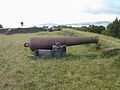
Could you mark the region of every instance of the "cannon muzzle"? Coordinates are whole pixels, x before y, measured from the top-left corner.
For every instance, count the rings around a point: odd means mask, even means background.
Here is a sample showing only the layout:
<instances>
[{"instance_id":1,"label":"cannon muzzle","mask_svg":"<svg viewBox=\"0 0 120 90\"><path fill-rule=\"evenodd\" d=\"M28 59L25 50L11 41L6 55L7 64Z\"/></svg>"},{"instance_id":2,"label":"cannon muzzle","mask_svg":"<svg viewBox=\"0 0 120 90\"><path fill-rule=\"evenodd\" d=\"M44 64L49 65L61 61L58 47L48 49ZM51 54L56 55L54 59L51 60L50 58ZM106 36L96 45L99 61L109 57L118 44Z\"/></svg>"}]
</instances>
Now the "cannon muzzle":
<instances>
[{"instance_id":1,"label":"cannon muzzle","mask_svg":"<svg viewBox=\"0 0 120 90\"><path fill-rule=\"evenodd\" d=\"M29 47L32 51L34 51L38 49L52 49L52 46L57 44L69 46L77 45L82 44L99 43L98 42L99 38L96 36L87 36L83 37L35 37L31 38L29 42L24 44L25 47Z\"/></svg>"}]
</instances>

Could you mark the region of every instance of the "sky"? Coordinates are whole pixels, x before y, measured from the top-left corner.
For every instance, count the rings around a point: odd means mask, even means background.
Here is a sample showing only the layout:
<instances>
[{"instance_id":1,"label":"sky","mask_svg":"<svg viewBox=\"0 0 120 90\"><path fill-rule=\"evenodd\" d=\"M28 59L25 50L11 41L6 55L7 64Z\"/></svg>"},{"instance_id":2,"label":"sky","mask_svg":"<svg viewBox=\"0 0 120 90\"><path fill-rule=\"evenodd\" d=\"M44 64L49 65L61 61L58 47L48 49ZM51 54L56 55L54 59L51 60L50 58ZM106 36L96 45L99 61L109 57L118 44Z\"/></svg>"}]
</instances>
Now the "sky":
<instances>
[{"instance_id":1,"label":"sky","mask_svg":"<svg viewBox=\"0 0 120 90\"><path fill-rule=\"evenodd\" d=\"M106 21L113 21L117 16L120 20L120 0L0 0L0 23L1 25L2 23L3 27L20 27L20 22L24 22L24 26L27 27L37 26L37 25L45 23L50 23L65 24L74 23L87 22Z\"/></svg>"}]
</instances>

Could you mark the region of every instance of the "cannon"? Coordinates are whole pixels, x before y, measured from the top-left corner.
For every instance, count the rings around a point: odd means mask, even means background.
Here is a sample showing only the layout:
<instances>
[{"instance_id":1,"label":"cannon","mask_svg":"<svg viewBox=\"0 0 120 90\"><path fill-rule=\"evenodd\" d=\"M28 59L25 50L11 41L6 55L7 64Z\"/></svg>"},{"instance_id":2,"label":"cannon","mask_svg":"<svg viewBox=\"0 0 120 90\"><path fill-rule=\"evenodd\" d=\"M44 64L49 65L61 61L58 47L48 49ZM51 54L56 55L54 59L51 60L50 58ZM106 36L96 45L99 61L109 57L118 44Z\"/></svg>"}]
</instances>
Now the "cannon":
<instances>
[{"instance_id":1,"label":"cannon","mask_svg":"<svg viewBox=\"0 0 120 90\"><path fill-rule=\"evenodd\" d=\"M36 52L37 54L35 55L41 56L40 53L45 54L45 51L47 51L47 53L50 52L49 54L50 54L49 56L55 57L65 56L66 54L65 55L66 51L66 46L70 46L83 44L98 43L99 38L96 36L86 36L82 37L34 37L30 39L30 41L24 44L25 47L29 47L31 50ZM56 55L57 53L57 56Z\"/></svg>"}]
</instances>

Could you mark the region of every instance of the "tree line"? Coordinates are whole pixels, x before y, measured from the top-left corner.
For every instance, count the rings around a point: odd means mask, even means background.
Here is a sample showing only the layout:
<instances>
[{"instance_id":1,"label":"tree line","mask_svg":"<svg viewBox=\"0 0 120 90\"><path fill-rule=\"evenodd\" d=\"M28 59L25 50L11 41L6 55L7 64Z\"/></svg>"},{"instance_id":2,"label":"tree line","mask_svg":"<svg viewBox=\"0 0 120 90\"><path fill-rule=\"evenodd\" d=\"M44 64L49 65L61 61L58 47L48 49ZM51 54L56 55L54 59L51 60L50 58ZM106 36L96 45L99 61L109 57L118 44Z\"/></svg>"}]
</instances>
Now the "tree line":
<instances>
[{"instance_id":1,"label":"tree line","mask_svg":"<svg viewBox=\"0 0 120 90\"><path fill-rule=\"evenodd\" d=\"M93 25L78 27L67 26L65 25L59 26L57 27L64 28L69 28L81 31L91 32L95 33L102 34L109 36L115 37L120 39L120 21L117 17L115 20L106 27L102 26L103 25L99 26Z\"/></svg>"}]
</instances>

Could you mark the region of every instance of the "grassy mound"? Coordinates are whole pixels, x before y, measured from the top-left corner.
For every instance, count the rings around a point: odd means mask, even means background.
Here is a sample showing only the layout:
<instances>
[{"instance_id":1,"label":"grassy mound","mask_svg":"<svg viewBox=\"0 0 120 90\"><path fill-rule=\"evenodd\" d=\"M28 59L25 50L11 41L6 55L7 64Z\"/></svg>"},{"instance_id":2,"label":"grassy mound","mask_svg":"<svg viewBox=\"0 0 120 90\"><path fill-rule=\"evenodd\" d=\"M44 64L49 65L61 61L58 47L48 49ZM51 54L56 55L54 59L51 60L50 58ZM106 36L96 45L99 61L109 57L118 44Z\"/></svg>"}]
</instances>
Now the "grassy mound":
<instances>
[{"instance_id":1,"label":"grassy mound","mask_svg":"<svg viewBox=\"0 0 120 90\"><path fill-rule=\"evenodd\" d=\"M95 44L85 45L79 45L75 46L67 47L67 56L62 58L33 58L27 57L28 54L32 54L30 50L23 47L23 44L28 41L30 37L42 37L46 36L53 37L58 37L67 36L65 37L74 36L79 36L98 35L100 38L100 45L104 45L104 47L111 48L115 47L118 48L120 47L120 40L118 39L113 38L97 34L90 33L71 30L72 29L65 29L61 31L51 32L41 32L37 33L21 34L6 35L0 34L0 89L3 90L39 90L43 89L48 90L77 90L75 89L82 90L119 90L120 86L120 54L119 52L115 55L107 57L103 57L103 53L102 50L94 48L97 46Z\"/></svg>"}]
</instances>

